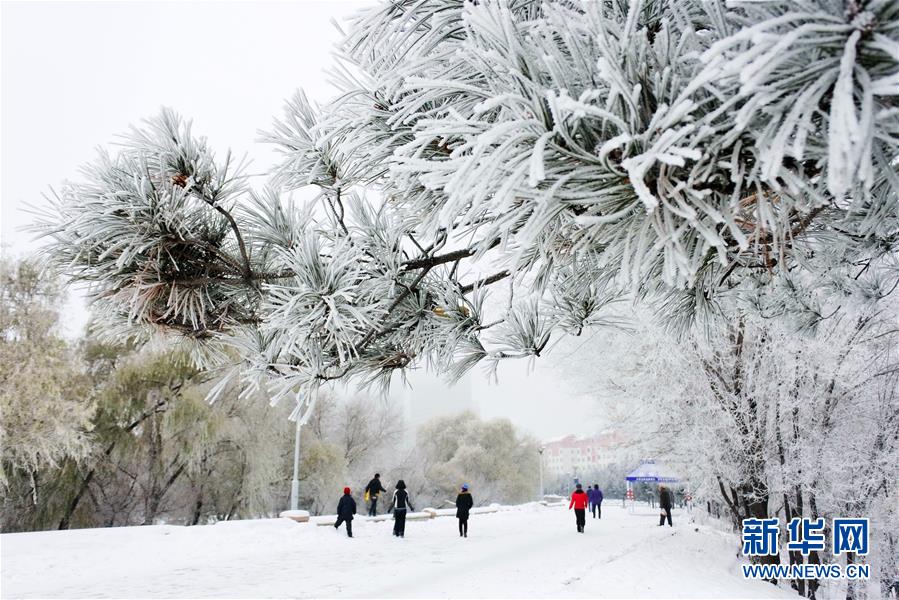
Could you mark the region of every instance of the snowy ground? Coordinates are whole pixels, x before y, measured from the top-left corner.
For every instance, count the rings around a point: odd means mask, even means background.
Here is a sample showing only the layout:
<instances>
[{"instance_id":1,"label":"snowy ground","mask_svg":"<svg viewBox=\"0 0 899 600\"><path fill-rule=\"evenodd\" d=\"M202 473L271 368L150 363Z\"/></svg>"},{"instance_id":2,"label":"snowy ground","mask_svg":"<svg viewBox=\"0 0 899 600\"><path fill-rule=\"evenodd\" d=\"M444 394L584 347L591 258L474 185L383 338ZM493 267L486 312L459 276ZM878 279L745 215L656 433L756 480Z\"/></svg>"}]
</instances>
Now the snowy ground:
<instances>
[{"instance_id":1,"label":"snowy ground","mask_svg":"<svg viewBox=\"0 0 899 600\"><path fill-rule=\"evenodd\" d=\"M683 512L674 511L675 528L658 528L655 514L630 515L619 506L604 506L602 521L588 519L585 535L576 533L573 512L531 504L501 512L472 516L469 539L459 539L454 517L408 522L404 540L391 537L392 522L355 521L354 540L330 527L279 519L232 522L200 527L152 526L1 535L0 543L2 598L169 597L607 597L651 598L656 597L796 598L794 594L762 582L745 581L740 574L734 538L709 527L691 525Z\"/></svg>"}]
</instances>

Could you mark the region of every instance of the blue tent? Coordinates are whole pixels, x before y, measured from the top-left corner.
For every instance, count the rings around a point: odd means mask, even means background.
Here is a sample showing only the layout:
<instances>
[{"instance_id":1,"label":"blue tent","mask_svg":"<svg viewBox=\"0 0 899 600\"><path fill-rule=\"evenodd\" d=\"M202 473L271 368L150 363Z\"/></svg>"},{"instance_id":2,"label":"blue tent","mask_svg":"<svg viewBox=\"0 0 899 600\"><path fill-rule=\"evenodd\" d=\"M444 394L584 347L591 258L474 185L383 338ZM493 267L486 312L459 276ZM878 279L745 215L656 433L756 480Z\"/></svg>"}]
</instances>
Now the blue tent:
<instances>
[{"instance_id":1,"label":"blue tent","mask_svg":"<svg viewBox=\"0 0 899 600\"><path fill-rule=\"evenodd\" d=\"M635 469L627 475L625 479L629 482L642 482L665 483L676 482L679 480L679 476L663 465L658 465L652 460L644 460L639 467Z\"/></svg>"}]
</instances>

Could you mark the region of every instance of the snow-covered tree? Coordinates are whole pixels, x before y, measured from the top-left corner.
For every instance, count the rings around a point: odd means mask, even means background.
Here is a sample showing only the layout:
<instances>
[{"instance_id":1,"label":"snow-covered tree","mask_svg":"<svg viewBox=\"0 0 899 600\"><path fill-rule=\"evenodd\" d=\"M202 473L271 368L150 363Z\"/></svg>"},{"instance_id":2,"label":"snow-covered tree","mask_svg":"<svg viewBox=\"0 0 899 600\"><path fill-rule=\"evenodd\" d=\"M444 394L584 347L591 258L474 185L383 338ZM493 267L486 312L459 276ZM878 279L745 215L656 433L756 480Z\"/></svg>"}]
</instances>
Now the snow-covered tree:
<instances>
[{"instance_id":1,"label":"snow-covered tree","mask_svg":"<svg viewBox=\"0 0 899 600\"><path fill-rule=\"evenodd\" d=\"M822 321L821 298L837 296L876 301L895 288L899 134L899 5L889 0L617 2L402 0L367 9L350 22L334 69L343 93L320 108L299 92L267 138L284 152L271 189L250 192L244 172L216 155L170 110L133 132L115 155L103 154L84 170L84 181L65 185L42 226L52 242L47 253L62 272L90 283L108 322L136 323L181 334L210 350L219 343L236 347L255 373L274 377L284 394L333 379L388 380L394 372L416 363L457 376L479 361L541 355L554 332L575 334L606 321L606 307L623 293L648 300L674 327L711 319L722 301L735 296L767 314L785 315L810 328ZM320 190L314 203L288 202L280 194L309 185ZM506 302L488 302L488 292L500 283Z\"/></svg>"},{"instance_id":2,"label":"snow-covered tree","mask_svg":"<svg viewBox=\"0 0 899 600\"><path fill-rule=\"evenodd\" d=\"M301 490L303 497L313 514L334 514L342 488L346 486L346 465L338 445L329 441L316 439L304 448L300 469L303 475Z\"/></svg>"},{"instance_id":3,"label":"snow-covered tree","mask_svg":"<svg viewBox=\"0 0 899 600\"><path fill-rule=\"evenodd\" d=\"M564 367L572 377L574 389L595 396L613 424L629 434L640 455L653 456L675 467L697 499L721 502L736 529L744 518L779 516L784 523L795 517L819 518L862 515L872 519L872 553L864 560L871 563L877 584L889 585L899 546L893 533L899 477L899 412L895 302L882 302L876 311L863 309L822 321L814 336L803 335L779 320L767 319L737 310L710 324L712 335L696 334L677 340L643 318L634 319L641 324L634 332L604 337L568 359ZM794 581L797 590L813 598L818 581ZM802 553L784 553L784 561L803 563ZM828 562L831 558L813 553L806 561Z\"/></svg>"},{"instance_id":4,"label":"snow-covered tree","mask_svg":"<svg viewBox=\"0 0 899 600\"><path fill-rule=\"evenodd\" d=\"M99 411L94 424L101 449L90 469L80 470L67 521L89 526L105 525L152 524L160 520L190 524L274 514L285 505L292 445L291 426L287 419L288 405L273 407L263 398L240 399L239 390L232 387L221 392L218 402L211 406L204 399L213 382L207 382L181 353L149 348L136 353L120 353L114 367L104 379L97 382Z\"/></svg>"},{"instance_id":5,"label":"snow-covered tree","mask_svg":"<svg viewBox=\"0 0 899 600\"><path fill-rule=\"evenodd\" d=\"M322 394L309 419L307 428L314 438L334 443L339 448L352 482L366 478L366 483L373 473L386 468L377 464L381 460L389 460L389 455L397 452L402 441L405 428L402 412L397 404L391 399L357 395L341 398L334 394Z\"/></svg>"},{"instance_id":6,"label":"snow-covered tree","mask_svg":"<svg viewBox=\"0 0 899 600\"><path fill-rule=\"evenodd\" d=\"M2 459L0 463L0 496L13 503L17 499L10 497L21 493L33 507L38 503L44 482L39 475L56 472L67 458L81 462L91 453L91 420L95 410L89 387L89 381L79 363L76 352L57 332L62 299L59 281L43 276L32 260L15 261L5 257L0 260L0 398ZM15 485L20 478L23 485Z\"/></svg>"},{"instance_id":7,"label":"snow-covered tree","mask_svg":"<svg viewBox=\"0 0 899 600\"><path fill-rule=\"evenodd\" d=\"M458 415L434 418L420 427L416 435L416 442L402 475L421 500L441 507L453 504L461 483L469 483L478 506L495 502L516 503L533 500L538 493L539 481L538 443L529 436L520 434L508 419L481 420L470 411Z\"/></svg>"}]
</instances>

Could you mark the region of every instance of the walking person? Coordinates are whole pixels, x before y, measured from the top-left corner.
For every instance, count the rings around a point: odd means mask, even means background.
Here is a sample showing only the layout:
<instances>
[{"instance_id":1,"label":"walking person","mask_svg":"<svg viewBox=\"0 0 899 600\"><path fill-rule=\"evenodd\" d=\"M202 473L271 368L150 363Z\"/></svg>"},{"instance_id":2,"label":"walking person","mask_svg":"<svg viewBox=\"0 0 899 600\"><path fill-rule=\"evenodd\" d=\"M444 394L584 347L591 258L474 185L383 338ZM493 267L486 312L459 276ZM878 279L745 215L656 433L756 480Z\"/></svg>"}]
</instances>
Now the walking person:
<instances>
[{"instance_id":1,"label":"walking person","mask_svg":"<svg viewBox=\"0 0 899 600\"><path fill-rule=\"evenodd\" d=\"M578 483L574 492L572 493L569 506L569 510L574 508L576 519L577 531L584 534L585 522L585 515L588 503L588 495L582 490L582 485Z\"/></svg>"},{"instance_id":2,"label":"walking person","mask_svg":"<svg viewBox=\"0 0 899 600\"><path fill-rule=\"evenodd\" d=\"M598 518L601 519L601 505L604 497L602 491L599 487L598 484L594 484L593 489L594 503L592 507L593 514L594 518Z\"/></svg>"},{"instance_id":3,"label":"walking person","mask_svg":"<svg viewBox=\"0 0 899 600\"><path fill-rule=\"evenodd\" d=\"M672 498L670 490L665 485L659 485L659 492L660 520L659 526L663 526L667 516L668 525L673 527L672 522L671 509L672 511Z\"/></svg>"},{"instance_id":4,"label":"walking person","mask_svg":"<svg viewBox=\"0 0 899 600\"><path fill-rule=\"evenodd\" d=\"M357 509L356 503L351 494L351 489L345 486L343 496L340 498L337 509L337 519L334 526L335 530L339 529L340 525L345 522L348 537L352 538L352 522Z\"/></svg>"},{"instance_id":5,"label":"walking person","mask_svg":"<svg viewBox=\"0 0 899 600\"><path fill-rule=\"evenodd\" d=\"M588 498L588 505L591 512L594 518L596 518L596 505L595 484L588 486L586 491Z\"/></svg>"},{"instance_id":6,"label":"walking person","mask_svg":"<svg viewBox=\"0 0 899 600\"><path fill-rule=\"evenodd\" d=\"M377 515L377 505L379 494L387 491L382 485L380 479L380 474L376 473L371 481L367 485L364 491L370 502L368 516L372 517Z\"/></svg>"},{"instance_id":7,"label":"walking person","mask_svg":"<svg viewBox=\"0 0 899 600\"><path fill-rule=\"evenodd\" d=\"M396 490L394 493L390 508L394 515L394 526L393 535L397 537L404 537L404 533L407 510L414 510L409 495L406 490L406 485L403 480L399 480L396 485Z\"/></svg>"},{"instance_id":8,"label":"walking person","mask_svg":"<svg viewBox=\"0 0 899 600\"><path fill-rule=\"evenodd\" d=\"M469 492L467 484L463 484L456 500L457 513L456 515L459 522L459 529L460 537L467 537L468 527L468 522L470 511L473 506L473 498Z\"/></svg>"}]
</instances>

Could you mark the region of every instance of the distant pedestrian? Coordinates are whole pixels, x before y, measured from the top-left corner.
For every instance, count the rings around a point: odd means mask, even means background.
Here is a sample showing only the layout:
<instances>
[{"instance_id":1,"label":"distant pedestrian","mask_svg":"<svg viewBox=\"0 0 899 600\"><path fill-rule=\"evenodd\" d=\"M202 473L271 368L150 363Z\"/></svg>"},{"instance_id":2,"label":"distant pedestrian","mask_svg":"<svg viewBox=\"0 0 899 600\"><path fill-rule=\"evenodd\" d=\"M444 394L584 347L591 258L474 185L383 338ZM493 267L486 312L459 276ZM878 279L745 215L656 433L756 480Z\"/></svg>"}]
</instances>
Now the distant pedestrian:
<instances>
[{"instance_id":1,"label":"distant pedestrian","mask_svg":"<svg viewBox=\"0 0 899 600\"><path fill-rule=\"evenodd\" d=\"M572 493L569 506L569 510L574 509L576 517L577 531L584 534L585 522L585 515L588 503L588 495L582 490L582 486L579 482L576 486L576 490Z\"/></svg>"},{"instance_id":2,"label":"distant pedestrian","mask_svg":"<svg viewBox=\"0 0 899 600\"><path fill-rule=\"evenodd\" d=\"M588 497L590 502L590 506L593 518L601 518L601 506L603 499L603 494L598 484L594 484L592 489L588 489Z\"/></svg>"},{"instance_id":3,"label":"distant pedestrian","mask_svg":"<svg viewBox=\"0 0 899 600\"><path fill-rule=\"evenodd\" d=\"M470 511L473 506L473 498L469 492L468 485L463 484L456 500L457 513L456 515L459 522L459 529L460 537L467 537L468 527L468 522Z\"/></svg>"},{"instance_id":4,"label":"distant pedestrian","mask_svg":"<svg viewBox=\"0 0 899 600\"><path fill-rule=\"evenodd\" d=\"M369 503L369 509L368 516L377 516L377 505L379 494L387 491L382 485L380 479L380 474L376 473L371 481L367 485L364 491L365 493L366 499Z\"/></svg>"},{"instance_id":5,"label":"distant pedestrian","mask_svg":"<svg viewBox=\"0 0 899 600\"><path fill-rule=\"evenodd\" d=\"M351 489L345 486L343 496L340 498L337 509L337 519L334 525L335 529L339 529L340 525L345 522L348 537L352 538L352 522L357 509L355 501L351 494Z\"/></svg>"},{"instance_id":6,"label":"distant pedestrian","mask_svg":"<svg viewBox=\"0 0 899 600\"><path fill-rule=\"evenodd\" d=\"M395 521L393 533L396 537L404 537L404 533L407 511L410 510L414 511L409 495L406 490L406 485L403 480L399 480L396 485L396 491L394 492L393 499L389 508L393 512Z\"/></svg>"},{"instance_id":7,"label":"distant pedestrian","mask_svg":"<svg viewBox=\"0 0 899 600\"><path fill-rule=\"evenodd\" d=\"M672 498L670 490L665 485L659 485L659 492L660 520L659 526L663 526L667 517L667 519L669 526L673 526L671 513L672 507Z\"/></svg>"}]
</instances>

